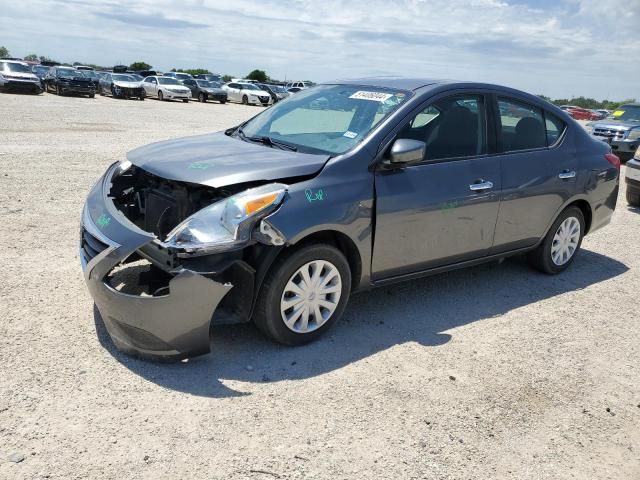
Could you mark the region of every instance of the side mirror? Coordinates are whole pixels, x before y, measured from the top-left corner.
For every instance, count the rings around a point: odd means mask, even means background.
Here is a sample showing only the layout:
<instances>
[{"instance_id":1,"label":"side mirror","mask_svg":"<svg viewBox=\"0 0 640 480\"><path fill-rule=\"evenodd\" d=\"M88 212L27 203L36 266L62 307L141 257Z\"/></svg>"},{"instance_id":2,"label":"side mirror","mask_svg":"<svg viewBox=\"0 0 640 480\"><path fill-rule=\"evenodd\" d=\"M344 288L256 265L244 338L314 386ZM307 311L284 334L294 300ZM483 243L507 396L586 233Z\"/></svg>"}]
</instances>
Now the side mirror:
<instances>
[{"instance_id":1,"label":"side mirror","mask_svg":"<svg viewBox=\"0 0 640 480\"><path fill-rule=\"evenodd\" d=\"M411 139L397 139L393 144L390 151L390 164L404 164L422 161L424 158L426 150L426 146L425 142Z\"/></svg>"}]
</instances>

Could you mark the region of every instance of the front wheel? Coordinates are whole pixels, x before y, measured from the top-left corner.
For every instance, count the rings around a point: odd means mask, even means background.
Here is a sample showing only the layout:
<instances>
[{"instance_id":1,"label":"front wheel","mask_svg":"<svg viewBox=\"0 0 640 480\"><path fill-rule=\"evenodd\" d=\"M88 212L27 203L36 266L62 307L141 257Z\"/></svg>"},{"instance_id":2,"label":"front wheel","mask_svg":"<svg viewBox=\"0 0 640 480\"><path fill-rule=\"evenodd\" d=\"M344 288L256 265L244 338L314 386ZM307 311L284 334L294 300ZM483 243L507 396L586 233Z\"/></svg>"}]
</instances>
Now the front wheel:
<instances>
[{"instance_id":1,"label":"front wheel","mask_svg":"<svg viewBox=\"0 0 640 480\"><path fill-rule=\"evenodd\" d=\"M158 95L157 93L158 99L159 101L163 101L164 100L163 96L163 92L162 91L158 91Z\"/></svg>"},{"instance_id":2,"label":"front wheel","mask_svg":"<svg viewBox=\"0 0 640 480\"><path fill-rule=\"evenodd\" d=\"M183 103L187 103L190 101L187 99L183 99L183 101L182 99Z\"/></svg>"},{"instance_id":3,"label":"front wheel","mask_svg":"<svg viewBox=\"0 0 640 480\"><path fill-rule=\"evenodd\" d=\"M585 229L585 222L583 213L578 207L569 207L562 212L556 220L538 248L529 254L529 259L533 266L540 271L551 275L559 273L567 269L574 259L581 245Z\"/></svg>"},{"instance_id":4,"label":"front wheel","mask_svg":"<svg viewBox=\"0 0 640 480\"><path fill-rule=\"evenodd\" d=\"M626 200L628 204L629 205L635 207L640 207L640 192L635 192L631 191L627 186L626 195Z\"/></svg>"},{"instance_id":5,"label":"front wheel","mask_svg":"<svg viewBox=\"0 0 640 480\"><path fill-rule=\"evenodd\" d=\"M206 99L204 93L199 93L198 98L199 102L201 103L205 103L206 101Z\"/></svg>"},{"instance_id":6,"label":"front wheel","mask_svg":"<svg viewBox=\"0 0 640 480\"><path fill-rule=\"evenodd\" d=\"M248 105L248 97L245 95L243 95L242 100L242 104L244 105Z\"/></svg>"},{"instance_id":7,"label":"front wheel","mask_svg":"<svg viewBox=\"0 0 640 480\"><path fill-rule=\"evenodd\" d=\"M254 320L257 326L275 341L288 345L302 345L317 339L335 324L342 315L351 291L351 271L345 256L332 245L316 244L303 247L283 256L276 261L265 278L256 305Z\"/></svg>"}]
</instances>

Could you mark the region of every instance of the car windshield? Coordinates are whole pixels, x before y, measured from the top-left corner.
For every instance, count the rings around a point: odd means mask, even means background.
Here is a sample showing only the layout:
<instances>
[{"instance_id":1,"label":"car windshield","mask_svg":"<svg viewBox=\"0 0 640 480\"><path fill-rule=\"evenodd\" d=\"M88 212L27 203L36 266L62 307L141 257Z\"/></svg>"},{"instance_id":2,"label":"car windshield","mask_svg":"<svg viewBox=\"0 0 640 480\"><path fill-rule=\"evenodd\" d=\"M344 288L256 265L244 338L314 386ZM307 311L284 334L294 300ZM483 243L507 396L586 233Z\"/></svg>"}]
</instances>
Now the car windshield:
<instances>
[{"instance_id":1,"label":"car windshield","mask_svg":"<svg viewBox=\"0 0 640 480\"><path fill-rule=\"evenodd\" d=\"M34 66L33 69L34 73L41 74L45 74L49 71L49 67L43 66Z\"/></svg>"},{"instance_id":2,"label":"car windshield","mask_svg":"<svg viewBox=\"0 0 640 480\"><path fill-rule=\"evenodd\" d=\"M135 80L133 81L140 81L144 79L145 78L140 75L136 74L130 74L129 76Z\"/></svg>"},{"instance_id":3,"label":"car windshield","mask_svg":"<svg viewBox=\"0 0 640 480\"><path fill-rule=\"evenodd\" d=\"M17 63L6 63L8 70L8 71L12 72L21 73L32 73L32 72L29 66L23 64Z\"/></svg>"},{"instance_id":4,"label":"car windshield","mask_svg":"<svg viewBox=\"0 0 640 480\"><path fill-rule=\"evenodd\" d=\"M113 80L127 82L134 82L135 80L132 76L123 74L114 74L116 75L112 75Z\"/></svg>"},{"instance_id":5,"label":"car windshield","mask_svg":"<svg viewBox=\"0 0 640 480\"><path fill-rule=\"evenodd\" d=\"M366 86L346 85L324 85L309 89L276 104L245 124L238 136L245 140L250 141L267 137L290 145L305 153L340 154L349 150L362 141L371 130L409 98L411 93L407 91Z\"/></svg>"},{"instance_id":6,"label":"car windshield","mask_svg":"<svg viewBox=\"0 0 640 480\"><path fill-rule=\"evenodd\" d=\"M67 68L69 69L58 69L57 72L58 76L64 78L68 78L81 77L86 78L82 71L79 71L75 69Z\"/></svg>"},{"instance_id":7,"label":"car windshield","mask_svg":"<svg viewBox=\"0 0 640 480\"><path fill-rule=\"evenodd\" d=\"M180 79L185 80L192 78L190 75L182 73L176 73L175 76Z\"/></svg>"},{"instance_id":8,"label":"car windshield","mask_svg":"<svg viewBox=\"0 0 640 480\"><path fill-rule=\"evenodd\" d=\"M240 84L240 88L246 90L259 90L261 89L252 84Z\"/></svg>"},{"instance_id":9,"label":"car windshield","mask_svg":"<svg viewBox=\"0 0 640 480\"><path fill-rule=\"evenodd\" d=\"M85 70L81 72L83 73L83 75L89 78L95 79L99 79L100 78L98 74L95 71Z\"/></svg>"},{"instance_id":10,"label":"car windshield","mask_svg":"<svg viewBox=\"0 0 640 480\"><path fill-rule=\"evenodd\" d=\"M174 78L170 77L158 77L158 80L159 84L166 85L182 85L179 81Z\"/></svg>"},{"instance_id":11,"label":"car windshield","mask_svg":"<svg viewBox=\"0 0 640 480\"><path fill-rule=\"evenodd\" d=\"M204 80L197 80L197 85L202 88L214 88L217 86L212 82Z\"/></svg>"},{"instance_id":12,"label":"car windshield","mask_svg":"<svg viewBox=\"0 0 640 480\"><path fill-rule=\"evenodd\" d=\"M280 86L271 85L270 87L273 91L278 93L282 93L286 92L286 89L284 87Z\"/></svg>"},{"instance_id":13,"label":"car windshield","mask_svg":"<svg viewBox=\"0 0 640 480\"><path fill-rule=\"evenodd\" d=\"M640 105L622 105L612 113L613 117L619 120L628 121L636 121L640 122Z\"/></svg>"}]
</instances>

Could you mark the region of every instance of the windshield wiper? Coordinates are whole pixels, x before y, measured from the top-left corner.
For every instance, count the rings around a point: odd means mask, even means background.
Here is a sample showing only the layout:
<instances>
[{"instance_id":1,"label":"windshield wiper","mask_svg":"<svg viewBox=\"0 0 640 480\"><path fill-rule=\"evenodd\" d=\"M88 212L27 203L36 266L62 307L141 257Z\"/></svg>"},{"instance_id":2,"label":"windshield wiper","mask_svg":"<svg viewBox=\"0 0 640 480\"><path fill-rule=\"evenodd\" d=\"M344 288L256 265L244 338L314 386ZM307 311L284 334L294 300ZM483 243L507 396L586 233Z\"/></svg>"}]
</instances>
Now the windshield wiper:
<instances>
[{"instance_id":1,"label":"windshield wiper","mask_svg":"<svg viewBox=\"0 0 640 480\"><path fill-rule=\"evenodd\" d=\"M255 142L261 143L268 146L272 147L276 147L281 149L296 152L298 148L294 146L287 143L276 140L271 137L267 136L245 137L249 140Z\"/></svg>"}]
</instances>

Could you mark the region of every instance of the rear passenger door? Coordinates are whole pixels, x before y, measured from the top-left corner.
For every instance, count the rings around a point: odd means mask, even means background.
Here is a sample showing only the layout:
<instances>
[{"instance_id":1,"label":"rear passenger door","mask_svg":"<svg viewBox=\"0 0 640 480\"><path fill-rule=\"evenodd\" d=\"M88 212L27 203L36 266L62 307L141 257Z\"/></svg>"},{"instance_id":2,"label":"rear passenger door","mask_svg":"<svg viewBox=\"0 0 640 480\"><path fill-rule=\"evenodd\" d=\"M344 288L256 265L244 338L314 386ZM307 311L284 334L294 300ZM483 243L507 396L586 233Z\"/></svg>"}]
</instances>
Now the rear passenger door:
<instances>
[{"instance_id":1,"label":"rear passenger door","mask_svg":"<svg viewBox=\"0 0 640 480\"><path fill-rule=\"evenodd\" d=\"M566 126L562 120L541 108L516 98L498 96L495 103L497 121L498 151L501 162L502 183L501 200L492 254L532 246L545 234L546 229L559 209L575 192L578 161L574 151L563 144Z\"/></svg>"}]
</instances>

